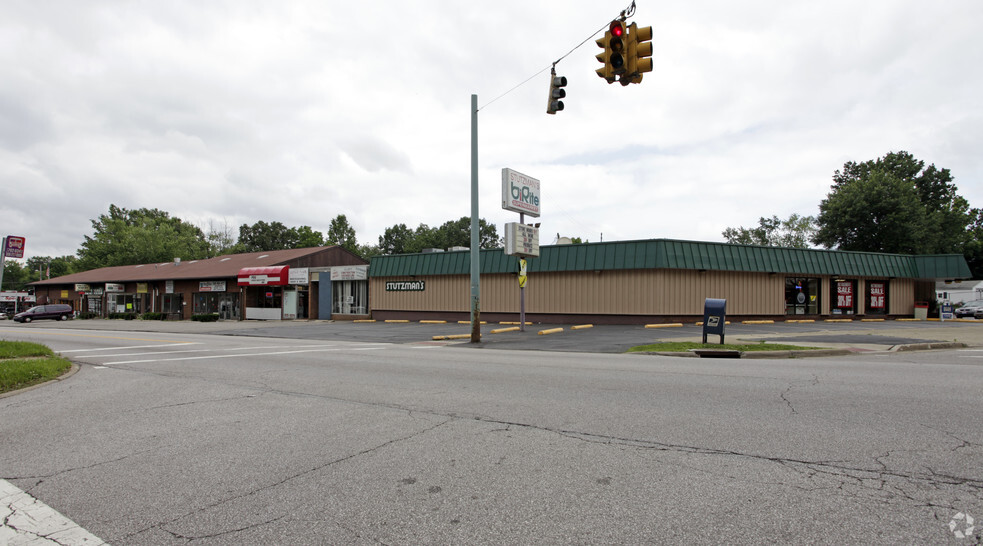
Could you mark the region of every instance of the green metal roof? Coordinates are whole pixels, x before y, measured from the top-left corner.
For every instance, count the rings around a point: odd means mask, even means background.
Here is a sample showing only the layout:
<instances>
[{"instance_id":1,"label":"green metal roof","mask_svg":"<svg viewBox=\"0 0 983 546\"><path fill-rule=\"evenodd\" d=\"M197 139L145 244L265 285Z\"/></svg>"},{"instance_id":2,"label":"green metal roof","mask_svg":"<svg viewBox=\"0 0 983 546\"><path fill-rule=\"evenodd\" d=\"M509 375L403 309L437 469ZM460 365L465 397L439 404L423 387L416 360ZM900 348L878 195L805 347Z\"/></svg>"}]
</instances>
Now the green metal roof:
<instances>
[{"instance_id":1,"label":"green metal roof","mask_svg":"<svg viewBox=\"0 0 983 546\"><path fill-rule=\"evenodd\" d=\"M681 269L798 274L939 279L969 279L970 272L963 255L934 255L922 256L739 245L723 243L655 239L650 240L541 246L540 257L528 259L529 272L591 271L641 269ZM419 275L455 275L470 274L470 251L378 256L371 258L370 277L380 277ZM502 249L481 250L481 274L508 273L518 271L517 257L505 255Z\"/></svg>"}]
</instances>

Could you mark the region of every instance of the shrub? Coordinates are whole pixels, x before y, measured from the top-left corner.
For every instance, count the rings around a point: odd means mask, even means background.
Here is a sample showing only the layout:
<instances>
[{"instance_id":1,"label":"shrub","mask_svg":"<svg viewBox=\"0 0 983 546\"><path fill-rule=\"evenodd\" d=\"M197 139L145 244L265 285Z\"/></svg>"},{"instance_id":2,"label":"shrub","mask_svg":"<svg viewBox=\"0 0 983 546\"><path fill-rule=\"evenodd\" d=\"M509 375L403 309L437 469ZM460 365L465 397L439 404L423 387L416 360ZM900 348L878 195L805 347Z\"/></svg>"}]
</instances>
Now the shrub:
<instances>
[{"instance_id":1,"label":"shrub","mask_svg":"<svg viewBox=\"0 0 983 546\"><path fill-rule=\"evenodd\" d=\"M210 314L206 314L192 315L191 319L194 321L205 322L214 322L219 320L219 313L211 313Z\"/></svg>"},{"instance_id":2,"label":"shrub","mask_svg":"<svg viewBox=\"0 0 983 546\"><path fill-rule=\"evenodd\" d=\"M160 320L162 321L167 319L167 314L163 313L152 312L142 313L141 318L143 320Z\"/></svg>"}]
</instances>

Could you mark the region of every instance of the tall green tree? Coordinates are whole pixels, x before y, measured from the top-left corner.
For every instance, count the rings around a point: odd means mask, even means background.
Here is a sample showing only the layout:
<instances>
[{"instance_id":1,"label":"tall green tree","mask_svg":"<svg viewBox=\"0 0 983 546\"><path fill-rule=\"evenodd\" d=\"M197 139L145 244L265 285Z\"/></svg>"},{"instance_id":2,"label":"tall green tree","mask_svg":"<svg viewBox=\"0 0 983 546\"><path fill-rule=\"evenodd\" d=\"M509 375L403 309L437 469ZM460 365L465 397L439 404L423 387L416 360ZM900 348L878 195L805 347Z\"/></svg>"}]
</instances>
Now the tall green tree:
<instances>
[{"instance_id":1,"label":"tall green tree","mask_svg":"<svg viewBox=\"0 0 983 546\"><path fill-rule=\"evenodd\" d=\"M760 217L758 227L750 228L741 227L737 228L727 228L722 233L727 242L735 244L799 248L808 248L810 239L816 231L815 218L811 216L803 216L793 213L787 219L781 220L776 215L770 218Z\"/></svg>"},{"instance_id":2,"label":"tall green tree","mask_svg":"<svg viewBox=\"0 0 983 546\"><path fill-rule=\"evenodd\" d=\"M297 231L287 227L280 222L274 221L269 223L259 220L251 226L246 224L240 225L238 241L235 251L241 253L291 249L297 247L298 236Z\"/></svg>"},{"instance_id":3,"label":"tall green tree","mask_svg":"<svg viewBox=\"0 0 983 546\"><path fill-rule=\"evenodd\" d=\"M331 221L327 235L328 244L337 245L342 247L354 253L358 253L358 246L355 229L348 222L346 215L340 214Z\"/></svg>"},{"instance_id":4,"label":"tall green tree","mask_svg":"<svg viewBox=\"0 0 983 546\"><path fill-rule=\"evenodd\" d=\"M86 236L78 252L78 270L82 271L102 267L170 261L176 258L188 260L207 258L209 246L204 234L199 228L178 218L173 218L165 211L145 208L130 210L111 204L107 213L92 221L93 236Z\"/></svg>"},{"instance_id":5,"label":"tall green tree","mask_svg":"<svg viewBox=\"0 0 983 546\"><path fill-rule=\"evenodd\" d=\"M950 170L927 166L907 152L890 152L882 158L861 163L848 162L834 174L830 194L821 202L814 242L825 247L845 250L919 254L940 253L961 253L968 242L967 226L972 222L968 202L958 194Z\"/></svg>"},{"instance_id":6,"label":"tall green tree","mask_svg":"<svg viewBox=\"0 0 983 546\"><path fill-rule=\"evenodd\" d=\"M321 232L313 230L310 226L304 225L293 229L296 235L295 248L307 248L323 246L325 242L324 236Z\"/></svg>"},{"instance_id":7,"label":"tall green tree","mask_svg":"<svg viewBox=\"0 0 983 546\"><path fill-rule=\"evenodd\" d=\"M406 226L404 222L385 229L384 234L379 237L379 250L381 254L389 255L396 254L402 254L407 252L407 248L412 242L415 236L414 231Z\"/></svg>"},{"instance_id":8,"label":"tall green tree","mask_svg":"<svg viewBox=\"0 0 983 546\"><path fill-rule=\"evenodd\" d=\"M979 279L983 278L983 209L977 209L973 208L969 213L971 220L968 230L968 240L964 248L963 253L971 270L973 279Z\"/></svg>"}]
</instances>

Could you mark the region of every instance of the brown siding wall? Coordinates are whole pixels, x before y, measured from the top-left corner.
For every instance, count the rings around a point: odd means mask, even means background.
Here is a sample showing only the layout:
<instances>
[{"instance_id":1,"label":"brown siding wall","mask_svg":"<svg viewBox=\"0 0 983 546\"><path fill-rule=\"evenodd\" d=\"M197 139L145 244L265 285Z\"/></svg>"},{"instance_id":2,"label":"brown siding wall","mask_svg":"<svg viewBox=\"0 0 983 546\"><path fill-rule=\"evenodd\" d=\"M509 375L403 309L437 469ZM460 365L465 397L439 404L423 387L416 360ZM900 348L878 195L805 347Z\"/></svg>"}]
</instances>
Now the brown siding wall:
<instances>
[{"instance_id":1,"label":"brown siding wall","mask_svg":"<svg viewBox=\"0 0 983 546\"><path fill-rule=\"evenodd\" d=\"M733 273L674 270L630 270L622 271L541 273L530 275L526 291L526 313L558 314L663 315L702 315L704 298L727 298L728 315L784 315L784 276L755 273ZM469 312L470 278L465 275L420 277L415 279L371 278L369 286L371 308L377 310ZM481 276L481 297L482 313L519 313L519 290L516 276L507 274ZM385 292L386 280L425 280L426 290L421 292Z\"/></svg>"}]
</instances>

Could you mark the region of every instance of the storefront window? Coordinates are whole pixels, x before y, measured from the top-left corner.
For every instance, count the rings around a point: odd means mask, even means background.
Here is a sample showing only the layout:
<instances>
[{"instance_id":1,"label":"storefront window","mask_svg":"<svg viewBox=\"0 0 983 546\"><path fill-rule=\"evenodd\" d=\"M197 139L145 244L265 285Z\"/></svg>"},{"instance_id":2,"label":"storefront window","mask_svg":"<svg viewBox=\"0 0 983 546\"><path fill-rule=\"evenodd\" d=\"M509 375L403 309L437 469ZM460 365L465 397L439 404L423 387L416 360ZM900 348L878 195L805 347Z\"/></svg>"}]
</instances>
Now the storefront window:
<instances>
[{"instance_id":1,"label":"storefront window","mask_svg":"<svg viewBox=\"0 0 983 546\"><path fill-rule=\"evenodd\" d=\"M114 313L133 313L140 314L146 311L146 300L147 296L144 294L125 294L115 293L106 295L108 308L109 312Z\"/></svg>"},{"instance_id":2,"label":"storefront window","mask_svg":"<svg viewBox=\"0 0 983 546\"><path fill-rule=\"evenodd\" d=\"M332 313L350 315L362 315L367 314L367 281L352 281L346 280L344 281L335 281L331 283L333 293L332 302Z\"/></svg>"},{"instance_id":3,"label":"storefront window","mask_svg":"<svg viewBox=\"0 0 983 546\"><path fill-rule=\"evenodd\" d=\"M869 281L867 284L867 291L866 310L867 314L887 314L887 281Z\"/></svg>"},{"instance_id":4,"label":"storefront window","mask_svg":"<svg viewBox=\"0 0 983 546\"><path fill-rule=\"evenodd\" d=\"M220 319L227 320L237 320L239 316L238 295L236 294L205 292L194 294L194 306L193 313L197 315L218 313Z\"/></svg>"},{"instance_id":5,"label":"storefront window","mask_svg":"<svg viewBox=\"0 0 983 546\"><path fill-rule=\"evenodd\" d=\"M856 312L856 280L835 279L832 281L831 308L833 314L851 315Z\"/></svg>"},{"instance_id":6,"label":"storefront window","mask_svg":"<svg viewBox=\"0 0 983 546\"><path fill-rule=\"evenodd\" d=\"M164 294L162 297L162 308L160 312L170 314L181 314L182 312L183 294Z\"/></svg>"},{"instance_id":7,"label":"storefront window","mask_svg":"<svg viewBox=\"0 0 983 546\"><path fill-rule=\"evenodd\" d=\"M282 287L270 286L271 287L261 288L258 297L257 307L260 308L281 309L282 305Z\"/></svg>"},{"instance_id":8,"label":"storefront window","mask_svg":"<svg viewBox=\"0 0 983 546\"><path fill-rule=\"evenodd\" d=\"M786 309L786 315L819 315L819 293L820 279L816 278L796 278L788 277L786 281L785 293Z\"/></svg>"}]
</instances>

